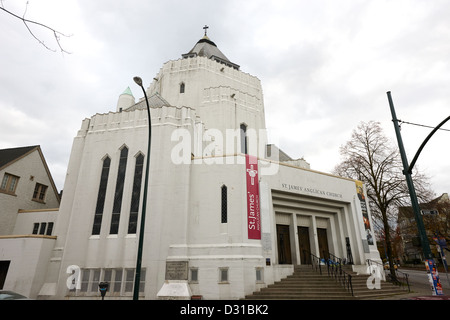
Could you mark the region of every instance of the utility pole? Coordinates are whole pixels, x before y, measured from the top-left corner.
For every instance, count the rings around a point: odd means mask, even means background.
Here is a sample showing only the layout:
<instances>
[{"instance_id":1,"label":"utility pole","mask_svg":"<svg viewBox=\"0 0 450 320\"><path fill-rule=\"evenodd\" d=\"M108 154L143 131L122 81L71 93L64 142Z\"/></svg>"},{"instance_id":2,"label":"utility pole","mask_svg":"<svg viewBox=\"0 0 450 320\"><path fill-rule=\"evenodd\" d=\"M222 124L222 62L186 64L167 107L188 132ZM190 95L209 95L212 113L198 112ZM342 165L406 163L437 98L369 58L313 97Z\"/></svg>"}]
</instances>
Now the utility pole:
<instances>
[{"instance_id":1,"label":"utility pole","mask_svg":"<svg viewBox=\"0 0 450 320\"><path fill-rule=\"evenodd\" d=\"M426 143L429 139L437 130L441 126L450 119L449 117L440 123L428 136L422 144L413 161L412 165L409 166L402 139L398 123L391 95L391 92L387 92L392 118L403 165L404 168L403 173L405 176L410 195L413 210L418 230L422 248L426 263L425 263L429 273L429 277L433 290L433 295L443 295L442 288L435 265L430 247L417 198L411 174L412 168L420 153Z\"/></svg>"},{"instance_id":2,"label":"utility pole","mask_svg":"<svg viewBox=\"0 0 450 320\"><path fill-rule=\"evenodd\" d=\"M428 239L426 233L417 198L415 190L410 171L409 170L409 166L402 139L398 122L391 95L391 92L387 92L389 103L395 130L400 153L404 169L403 173L405 177L410 195L414 216L416 221L423 251L425 259L432 259L432 255Z\"/></svg>"}]
</instances>

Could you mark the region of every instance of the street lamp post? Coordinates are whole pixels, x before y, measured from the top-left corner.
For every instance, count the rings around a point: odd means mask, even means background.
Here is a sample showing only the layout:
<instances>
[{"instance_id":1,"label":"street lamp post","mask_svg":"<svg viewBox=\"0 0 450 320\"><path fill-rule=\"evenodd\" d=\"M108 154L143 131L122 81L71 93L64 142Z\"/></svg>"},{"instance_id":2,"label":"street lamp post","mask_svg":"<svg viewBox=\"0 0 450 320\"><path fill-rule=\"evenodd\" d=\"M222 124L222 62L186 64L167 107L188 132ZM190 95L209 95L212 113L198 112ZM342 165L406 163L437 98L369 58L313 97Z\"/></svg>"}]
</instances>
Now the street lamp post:
<instances>
[{"instance_id":1,"label":"street lamp post","mask_svg":"<svg viewBox=\"0 0 450 320\"><path fill-rule=\"evenodd\" d=\"M400 153L404 169L403 173L405 177L410 195L412 207L414 215L417 225L423 251L425 259L432 259L432 255L425 229L422 217L420 213L420 209L417 198L410 170L403 143L397 118L392 99L390 92L387 92L388 98L389 103L393 121Z\"/></svg>"},{"instance_id":2,"label":"street lamp post","mask_svg":"<svg viewBox=\"0 0 450 320\"><path fill-rule=\"evenodd\" d=\"M136 84L140 86L144 94L145 99L147 108L148 122L148 143L146 164L145 175L144 190L142 211L140 225L136 266L135 278L134 287L133 300L139 300L139 290L141 271L142 257L143 241L144 237L145 221L146 209L148 185L148 181L150 166L150 160L151 138L151 120L150 109L146 93L143 87L142 83L142 79L139 77L134 77L133 79Z\"/></svg>"},{"instance_id":3,"label":"street lamp post","mask_svg":"<svg viewBox=\"0 0 450 320\"><path fill-rule=\"evenodd\" d=\"M436 126L423 142L410 165L408 163L401 136L400 129L398 124L399 120L397 119L391 95L391 92L387 92L388 99L398 143L404 169L403 173L405 176L410 195L414 216L416 221L422 248L424 256L426 260L426 265L429 270L429 277L433 290L433 295L443 295L442 286L435 270L435 265L428 239L421 214L412 178L412 169L420 153L425 145L434 133L445 123L450 120L450 116L445 119L437 126Z\"/></svg>"}]
</instances>

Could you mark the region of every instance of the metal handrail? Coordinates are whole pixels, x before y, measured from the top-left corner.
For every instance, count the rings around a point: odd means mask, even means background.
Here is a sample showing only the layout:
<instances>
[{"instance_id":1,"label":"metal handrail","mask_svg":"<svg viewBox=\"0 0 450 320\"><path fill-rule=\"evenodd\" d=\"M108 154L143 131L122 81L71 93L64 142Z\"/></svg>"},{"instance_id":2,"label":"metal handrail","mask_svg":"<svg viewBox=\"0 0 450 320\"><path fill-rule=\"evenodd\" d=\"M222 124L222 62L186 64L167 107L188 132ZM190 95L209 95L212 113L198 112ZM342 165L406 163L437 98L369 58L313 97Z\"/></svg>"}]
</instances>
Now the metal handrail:
<instances>
[{"instance_id":1,"label":"metal handrail","mask_svg":"<svg viewBox=\"0 0 450 320\"><path fill-rule=\"evenodd\" d=\"M401 287L405 284L406 284L408 291L409 292L410 292L409 275L409 274L403 272L396 269L395 272L395 279L393 279L390 275L387 277L391 283L395 284ZM384 265L380 262L369 259L366 259L367 263L370 268L371 264L376 264L380 266L383 270L384 272ZM403 280L404 282L400 281Z\"/></svg>"},{"instance_id":2,"label":"metal handrail","mask_svg":"<svg viewBox=\"0 0 450 320\"><path fill-rule=\"evenodd\" d=\"M333 257L333 259L326 260L319 257L306 250L303 250L305 256L308 252L310 256L312 268L319 271L322 276L322 270L321 265L327 265L328 276L333 277L347 290L354 296L353 288L352 283L352 276L348 273L342 270L342 259L332 254L328 253L328 257Z\"/></svg>"},{"instance_id":3,"label":"metal handrail","mask_svg":"<svg viewBox=\"0 0 450 320\"><path fill-rule=\"evenodd\" d=\"M308 252L310 256L311 264L312 268L316 270L317 271L318 269L321 275L322 275L321 263L321 259L315 255L310 252L306 250L303 250L303 252L305 256L306 256Z\"/></svg>"},{"instance_id":4,"label":"metal handrail","mask_svg":"<svg viewBox=\"0 0 450 320\"><path fill-rule=\"evenodd\" d=\"M342 269L342 263L343 259L336 256L335 255L328 252L328 256L330 257L326 262L327 264L328 274L332 276L347 290L351 292L352 296L354 295L353 291L352 278L351 274L348 273Z\"/></svg>"}]
</instances>

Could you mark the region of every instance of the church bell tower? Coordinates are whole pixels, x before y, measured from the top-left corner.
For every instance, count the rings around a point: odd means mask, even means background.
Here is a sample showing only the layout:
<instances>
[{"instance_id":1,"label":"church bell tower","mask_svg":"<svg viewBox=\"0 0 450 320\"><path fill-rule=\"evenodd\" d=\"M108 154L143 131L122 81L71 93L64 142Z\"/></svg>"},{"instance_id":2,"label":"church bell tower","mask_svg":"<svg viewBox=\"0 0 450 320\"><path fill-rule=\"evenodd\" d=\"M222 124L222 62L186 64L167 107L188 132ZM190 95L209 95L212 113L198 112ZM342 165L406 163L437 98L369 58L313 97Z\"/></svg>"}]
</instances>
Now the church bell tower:
<instances>
[{"instance_id":1,"label":"church bell tower","mask_svg":"<svg viewBox=\"0 0 450 320\"><path fill-rule=\"evenodd\" d=\"M148 97L157 93L173 106L193 108L206 130L218 130L222 133L223 137L227 137L227 132L243 130L247 132L255 133L257 140L256 144L260 146L265 145L266 141L260 141L259 131L265 130L265 121L262 88L260 80L256 77L241 71L240 66L227 58L207 34L208 27L205 25L203 36L188 53L182 54L181 59L168 61L160 70L147 90ZM241 145L234 153L246 153L245 147ZM225 150L217 152L225 154Z\"/></svg>"}]
</instances>

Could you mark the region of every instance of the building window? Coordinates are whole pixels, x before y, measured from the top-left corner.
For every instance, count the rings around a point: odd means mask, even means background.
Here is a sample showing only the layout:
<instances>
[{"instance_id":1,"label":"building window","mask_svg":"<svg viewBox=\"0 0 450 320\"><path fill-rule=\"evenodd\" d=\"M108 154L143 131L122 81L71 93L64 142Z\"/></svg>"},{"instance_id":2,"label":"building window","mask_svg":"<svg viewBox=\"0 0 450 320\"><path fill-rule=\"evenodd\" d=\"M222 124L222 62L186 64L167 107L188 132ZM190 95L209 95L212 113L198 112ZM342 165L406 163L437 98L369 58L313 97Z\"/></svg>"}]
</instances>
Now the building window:
<instances>
[{"instance_id":1,"label":"building window","mask_svg":"<svg viewBox=\"0 0 450 320\"><path fill-rule=\"evenodd\" d=\"M198 283L198 268L191 268L190 271L190 282L193 283Z\"/></svg>"},{"instance_id":2,"label":"building window","mask_svg":"<svg viewBox=\"0 0 450 320\"><path fill-rule=\"evenodd\" d=\"M52 222L41 222L39 223L34 223L33 226L32 234L35 234L51 236L53 229L54 223Z\"/></svg>"},{"instance_id":3,"label":"building window","mask_svg":"<svg viewBox=\"0 0 450 320\"><path fill-rule=\"evenodd\" d=\"M257 267L256 270L256 282L259 283L263 283L264 281L264 269L260 267Z\"/></svg>"},{"instance_id":4,"label":"building window","mask_svg":"<svg viewBox=\"0 0 450 320\"><path fill-rule=\"evenodd\" d=\"M221 188L221 223L227 223L227 188L224 184Z\"/></svg>"},{"instance_id":5,"label":"building window","mask_svg":"<svg viewBox=\"0 0 450 320\"><path fill-rule=\"evenodd\" d=\"M46 235L50 236L52 234L53 226L54 223L53 222L50 222L47 224L47 228Z\"/></svg>"},{"instance_id":6,"label":"building window","mask_svg":"<svg viewBox=\"0 0 450 320\"><path fill-rule=\"evenodd\" d=\"M99 288L98 286L100 282L100 269L92 269L91 272L92 276L92 280L90 282L90 287L91 285L90 291L93 292L98 292Z\"/></svg>"},{"instance_id":7,"label":"building window","mask_svg":"<svg viewBox=\"0 0 450 320\"><path fill-rule=\"evenodd\" d=\"M133 290L135 270L133 269L126 269L125 276L125 281L124 292L129 293L127 292L132 292Z\"/></svg>"},{"instance_id":8,"label":"building window","mask_svg":"<svg viewBox=\"0 0 450 320\"><path fill-rule=\"evenodd\" d=\"M107 156L103 161L103 163L101 175L99 188L96 207L92 232L92 235L98 235L100 234L102 218L103 214L105 200L110 166L111 159Z\"/></svg>"},{"instance_id":9,"label":"building window","mask_svg":"<svg viewBox=\"0 0 450 320\"><path fill-rule=\"evenodd\" d=\"M180 85L180 93L185 93L185 84L183 81Z\"/></svg>"},{"instance_id":10,"label":"building window","mask_svg":"<svg viewBox=\"0 0 450 320\"><path fill-rule=\"evenodd\" d=\"M136 158L135 172L134 175L132 195L130 210L130 214L128 228L128 234L135 234L137 229L137 224L139 207L141 187L143 168L144 155L140 154Z\"/></svg>"},{"instance_id":11,"label":"building window","mask_svg":"<svg viewBox=\"0 0 450 320\"><path fill-rule=\"evenodd\" d=\"M44 235L45 234L46 226L47 228L47 223L44 222L40 224L40 229L39 233L40 235Z\"/></svg>"},{"instance_id":12,"label":"building window","mask_svg":"<svg viewBox=\"0 0 450 320\"><path fill-rule=\"evenodd\" d=\"M90 279L90 274L91 270L89 269L86 269L82 270L82 275L81 280L80 291L83 292L88 292L89 285Z\"/></svg>"},{"instance_id":13,"label":"building window","mask_svg":"<svg viewBox=\"0 0 450 320\"><path fill-rule=\"evenodd\" d=\"M117 269L116 271L115 269L114 281L111 286L113 290L113 292L120 293L121 291L122 284L123 270L121 269Z\"/></svg>"},{"instance_id":14,"label":"building window","mask_svg":"<svg viewBox=\"0 0 450 320\"><path fill-rule=\"evenodd\" d=\"M228 283L229 280L228 267L224 268L219 268L219 283Z\"/></svg>"},{"instance_id":15,"label":"building window","mask_svg":"<svg viewBox=\"0 0 450 320\"><path fill-rule=\"evenodd\" d=\"M18 176L10 175L12 174L5 173L1 184L0 187L0 191L11 194L15 194L16 189L19 178Z\"/></svg>"},{"instance_id":16,"label":"building window","mask_svg":"<svg viewBox=\"0 0 450 320\"><path fill-rule=\"evenodd\" d=\"M120 218L120 214L121 210L123 193L126 168L128 153L128 147L123 147L121 151L116 184L113 207L111 222L110 229L110 234L116 234L118 233Z\"/></svg>"},{"instance_id":17,"label":"building window","mask_svg":"<svg viewBox=\"0 0 450 320\"><path fill-rule=\"evenodd\" d=\"M112 284L111 279L112 281L112 276L113 270L111 269L104 269L103 274L103 281L101 282L106 282L110 285L109 286L107 290L108 291L112 291Z\"/></svg>"},{"instance_id":18,"label":"building window","mask_svg":"<svg viewBox=\"0 0 450 320\"><path fill-rule=\"evenodd\" d=\"M241 153L246 154L248 153L247 144L247 125L246 125L242 123L240 126L240 137L241 149Z\"/></svg>"},{"instance_id":19,"label":"building window","mask_svg":"<svg viewBox=\"0 0 450 320\"><path fill-rule=\"evenodd\" d=\"M141 269L140 276L139 288L139 292L142 293L145 291L145 283L146 273L146 269Z\"/></svg>"},{"instance_id":20,"label":"building window","mask_svg":"<svg viewBox=\"0 0 450 320\"><path fill-rule=\"evenodd\" d=\"M108 291L111 296L129 296L133 293L135 269L110 268L106 269L93 269L81 269L81 281L79 290L70 290L71 295L90 296L98 296L99 292L98 286L100 282L108 282L109 286ZM143 267L141 271L139 291L142 294L145 290L145 285L146 271Z\"/></svg>"},{"instance_id":21,"label":"building window","mask_svg":"<svg viewBox=\"0 0 450 320\"><path fill-rule=\"evenodd\" d=\"M47 189L48 189L48 187L42 184L38 183L36 183L34 191L32 200L40 202L44 202Z\"/></svg>"}]
</instances>

